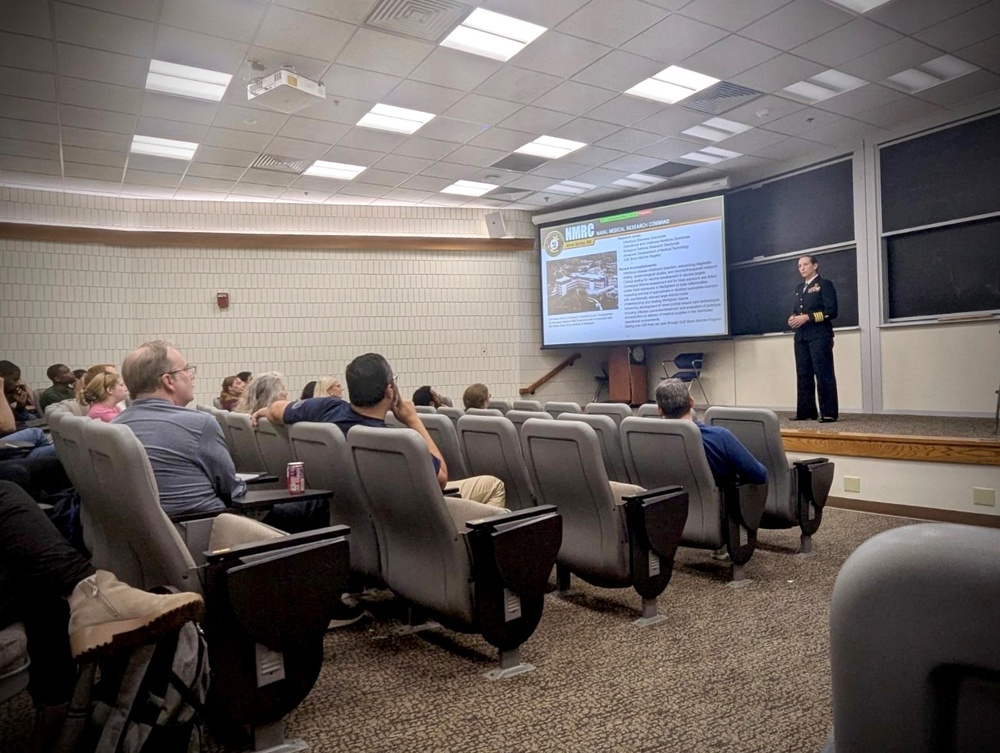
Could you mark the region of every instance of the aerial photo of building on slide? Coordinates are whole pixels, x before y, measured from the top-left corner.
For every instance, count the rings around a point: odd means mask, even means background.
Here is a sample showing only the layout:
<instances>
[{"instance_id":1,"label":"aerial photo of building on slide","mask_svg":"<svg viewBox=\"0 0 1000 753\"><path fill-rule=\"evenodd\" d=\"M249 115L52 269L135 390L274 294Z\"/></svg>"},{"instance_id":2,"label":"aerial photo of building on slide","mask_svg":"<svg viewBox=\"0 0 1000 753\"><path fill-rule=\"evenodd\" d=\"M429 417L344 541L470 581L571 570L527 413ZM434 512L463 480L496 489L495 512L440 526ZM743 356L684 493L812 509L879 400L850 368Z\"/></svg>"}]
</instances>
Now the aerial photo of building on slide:
<instances>
[{"instance_id":1,"label":"aerial photo of building on slide","mask_svg":"<svg viewBox=\"0 0 1000 753\"><path fill-rule=\"evenodd\" d=\"M547 280L548 310L550 315L555 315L617 309L619 305L617 279L617 253L613 251L550 261L546 263Z\"/></svg>"}]
</instances>

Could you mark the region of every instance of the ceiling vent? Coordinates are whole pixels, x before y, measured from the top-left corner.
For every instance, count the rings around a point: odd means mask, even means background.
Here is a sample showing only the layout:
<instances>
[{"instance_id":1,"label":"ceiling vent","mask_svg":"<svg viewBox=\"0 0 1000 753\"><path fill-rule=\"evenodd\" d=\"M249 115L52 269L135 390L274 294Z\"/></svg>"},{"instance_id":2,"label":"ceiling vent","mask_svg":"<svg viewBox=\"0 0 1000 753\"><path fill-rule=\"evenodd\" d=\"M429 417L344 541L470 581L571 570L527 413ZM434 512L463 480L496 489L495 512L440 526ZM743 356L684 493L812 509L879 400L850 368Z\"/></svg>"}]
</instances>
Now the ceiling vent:
<instances>
[{"instance_id":1,"label":"ceiling vent","mask_svg":"<svg viewBox=\"0 0 1000 753\"><path fill-rule=\"evenodd\" d=\"M747 103L763 95L762 92L728 82L720 82L699 92L678 104L682 107L704 113L717 115Z\"/></svg>"},{"instance_id":2,"label":"ceiling vent","mask_svg":"<svg viewBox=\"0 0 1000 753\"><path fill-rule=\"evenodd\" d=\"M295 174L297 175L302 173L312 164L313 160L303 160L282 156L266 154L262 154L249 166L252 168L257 168L279 172Z\"/></svg>"},{"instance_id":3,"label":"ceiling vent","mask_svg":"<svg viewBox=\"0 0 1000 753\"><path fill-rule=\"evenodd\" d=\"M670 178L698 168L697 166L668 161L654 167L645 169L643 173L666 178Z\"/></svg>"},{"instance_id":4,"label":"ceiling vent","mask_svg":"<svg viewBox=\"0 0 1000 753\"><path fill-rule=\"evenodd\" d=\"M487 198L508 201L516 201L526 197L534 191L531 190L503 187L489 193Z\"/></svg>"},{"instance_id":5,"label":"ceiling vent","mask_svg":"<svg viewBox=\"0 0 1000 753\"><path fill-rule=\"evenodd\" d=\"M472 10L472 6L453 0L380 0L371 11L363 24L367 27L419 40L438 43L458 25Z\"/></svg>"}]
</instances>

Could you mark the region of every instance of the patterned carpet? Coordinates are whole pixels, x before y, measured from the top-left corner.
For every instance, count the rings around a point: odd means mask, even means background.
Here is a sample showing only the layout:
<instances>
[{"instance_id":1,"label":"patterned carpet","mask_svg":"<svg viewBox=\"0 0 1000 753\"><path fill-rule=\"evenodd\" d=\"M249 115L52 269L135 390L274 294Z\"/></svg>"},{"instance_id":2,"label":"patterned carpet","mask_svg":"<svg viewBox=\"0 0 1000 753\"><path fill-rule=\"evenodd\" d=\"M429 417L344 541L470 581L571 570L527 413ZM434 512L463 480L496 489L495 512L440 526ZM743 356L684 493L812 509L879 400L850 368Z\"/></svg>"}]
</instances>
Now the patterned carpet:
<instances>
[{"instance_id":1,"label":"patterned carpet","mask_svg":"<svg viewBox=\"0 0 1000 753\"><path fill-rule=\"evenodd\" d=\"M828 508L810 558L793 556L798 544L797 531L765 531L746 572L753 582L737 589L727 585L729 568L700 550L680 549L671 583L658 602L668 621L644 630L633 626L640 600L632 590L604 590L573 580L580 593L566 600L549 595L540 626L523 648L523 659L536 665L536 671L498 683L481 676L494 666L494 652L482 639L441 630L409 637L396 635L395 601L371 603L376 620L331 632L326 637L326 661L314 691L289 718L289 734L306 740L314 753L441 751L488 753L551 752L803 753L820 750L831 723L829 680L827 612L833 582L842 563L857 546L877 533L912 521ZM0 751L20 750L31 721L30 701L23 694L0 708ZM216 753L235 751L208 738L203 749Z\"/></svg>"}]
</instances>

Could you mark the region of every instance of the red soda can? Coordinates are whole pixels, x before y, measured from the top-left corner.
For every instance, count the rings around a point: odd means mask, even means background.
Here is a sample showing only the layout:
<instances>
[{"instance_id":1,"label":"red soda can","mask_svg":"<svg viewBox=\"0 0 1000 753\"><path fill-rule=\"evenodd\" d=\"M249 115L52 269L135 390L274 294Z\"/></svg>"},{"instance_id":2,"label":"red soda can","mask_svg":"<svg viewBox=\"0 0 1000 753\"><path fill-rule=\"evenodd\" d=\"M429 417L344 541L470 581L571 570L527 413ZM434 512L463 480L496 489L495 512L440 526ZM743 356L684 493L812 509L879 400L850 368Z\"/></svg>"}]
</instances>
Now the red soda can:
<instances>
[{"instance_id":1,"label":"red soda can","mask_svg":"<svg viewBox=\"0 0 1000 753\"><path fill-rule=\"evenodd\" d=\"M287 490L289 494L299 494L304 493L305 489L304 462L291 462L287 464L286 477Z\"/></svg>"}]
</instances>

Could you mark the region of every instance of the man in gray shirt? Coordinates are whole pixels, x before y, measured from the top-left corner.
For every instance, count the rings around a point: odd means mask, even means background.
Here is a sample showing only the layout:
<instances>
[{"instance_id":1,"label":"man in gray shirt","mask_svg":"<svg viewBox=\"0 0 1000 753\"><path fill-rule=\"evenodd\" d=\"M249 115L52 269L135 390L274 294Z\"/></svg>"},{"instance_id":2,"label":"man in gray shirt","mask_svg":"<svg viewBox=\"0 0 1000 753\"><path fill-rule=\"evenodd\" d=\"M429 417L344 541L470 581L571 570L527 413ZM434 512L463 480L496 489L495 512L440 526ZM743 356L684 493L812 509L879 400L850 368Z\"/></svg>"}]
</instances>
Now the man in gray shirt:
<instances>
[{"instance_id":1,"label":"man in gray shirt","mask_svg":"<svg viewBox=\"0 0 1000 753\"><path fill-rule=\"evenodd\" d=\"M128 426L145 447L159 490L161 506L168 515L217 511L224 509L246 492L246 484L236 477L234 464L217 420L210 414L185 408L194 398L195 366L188 363L177 349L162 340L143 343L127 356L122 367L122 376L132 398L132 404L113 421ZM326 503L300 502L278 505L263 521L287 531L294 532L330 525Z\"/></svg>"}]
</instances>

